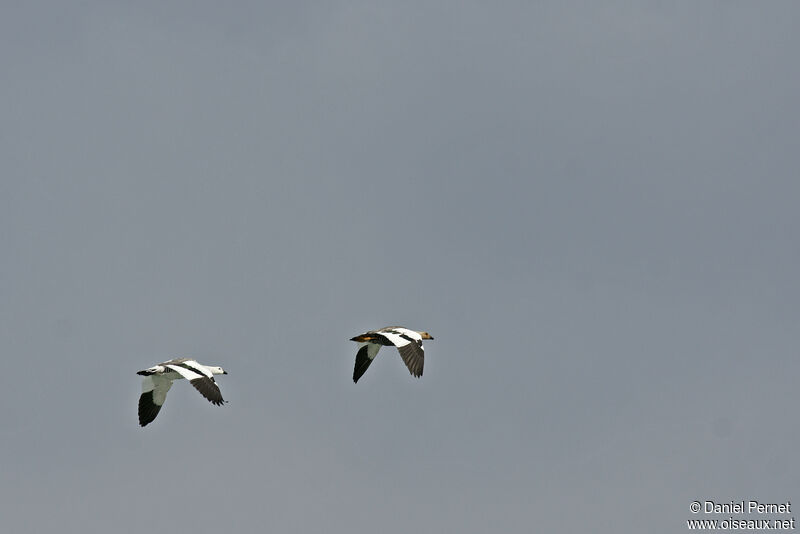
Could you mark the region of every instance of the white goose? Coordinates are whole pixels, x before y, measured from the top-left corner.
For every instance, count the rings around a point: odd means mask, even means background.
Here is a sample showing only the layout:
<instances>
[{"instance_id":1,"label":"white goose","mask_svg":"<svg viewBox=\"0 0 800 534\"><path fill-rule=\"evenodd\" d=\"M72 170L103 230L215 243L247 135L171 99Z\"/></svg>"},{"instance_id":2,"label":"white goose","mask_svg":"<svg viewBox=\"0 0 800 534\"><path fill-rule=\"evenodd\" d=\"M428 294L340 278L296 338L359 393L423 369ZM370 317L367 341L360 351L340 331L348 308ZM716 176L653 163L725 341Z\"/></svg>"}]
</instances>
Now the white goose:
<instances>
[{"instance_id":1,"label":"white goose","mask_svg":"<svg viewBox=\"0 0 800 534\"><path fill-rule=\"evenodd\" d=\"M215 405L220 405L225 402L212 375L227 374L225 370L217 366L205 366L190 358L178 358L154 366L136 373L145 377L142 384L142 393L139 400L138 408L139 424L144 427L155 419L164 403L168 392L174 380L185 378L207 399Z\"/></svg>"},{"instance_id":2,"label":"white goose","mask_svg":"<svg viewBox=\"0 0 800 534\"><path fill-rule=\"evenodd\" d=\"M413 376L419 377L423 374L424 356L423 339L434 339L428 332L419 332L398 326L391 326L367 332L351 338L351 341L359 342L359 349L356 356L353 378L355 383L363 375L374 359L382 346L396 346L404 362Z\"/></svg>"}]
</instances>

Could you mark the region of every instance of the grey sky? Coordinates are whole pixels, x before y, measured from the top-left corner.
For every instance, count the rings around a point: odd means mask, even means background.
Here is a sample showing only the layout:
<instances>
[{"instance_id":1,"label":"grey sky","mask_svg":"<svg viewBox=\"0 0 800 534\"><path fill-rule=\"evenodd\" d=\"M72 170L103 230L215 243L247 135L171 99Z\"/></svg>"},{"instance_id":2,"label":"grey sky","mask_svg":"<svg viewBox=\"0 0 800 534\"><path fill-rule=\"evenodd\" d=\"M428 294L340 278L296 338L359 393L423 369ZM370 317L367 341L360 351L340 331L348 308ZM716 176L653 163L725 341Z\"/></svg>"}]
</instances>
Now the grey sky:
<instances>
[{"instance_id":1,"label":"grey sky","mask_svg":"<svg viewBox=\"0 0 800 534\"><path fill-rule=\"evenodd\" d=\"M293 3L93 2L5 5L0 22L0 170L0 347L3 355L1 517L6 532L432 532L682 532L692 500L800 501L797 338L800 252L798 5L790 2L616 3L338 2L300 6ZM228 369L218 381L229 405L214 408L186 384L176 384L155 423L137 427L138 370L180 355ZM412 379L395 351L383 351L360 382L353 385L354 334L393 323L431 332L423 378Z\"/></svg>"}]
</instances>

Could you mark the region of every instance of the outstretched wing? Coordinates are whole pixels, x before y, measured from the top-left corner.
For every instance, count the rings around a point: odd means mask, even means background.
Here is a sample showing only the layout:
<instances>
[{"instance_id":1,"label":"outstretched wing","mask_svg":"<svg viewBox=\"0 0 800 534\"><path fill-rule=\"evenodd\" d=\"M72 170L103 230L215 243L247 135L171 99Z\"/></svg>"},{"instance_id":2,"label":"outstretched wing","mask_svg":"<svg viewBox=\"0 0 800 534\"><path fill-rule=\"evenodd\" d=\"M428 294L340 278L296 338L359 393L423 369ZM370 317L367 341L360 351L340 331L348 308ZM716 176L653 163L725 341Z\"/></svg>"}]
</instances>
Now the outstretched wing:
<instances>
[{"instance_id":1,"label":"outstretched wing","mask_svg":"<svg viewBox=\"0 0 800 534\"><path fill-rule=\"evenodd\" d=\"M403 328L395 328L387 329L377 332L393 345L397 347L404 362L413 376L419 377L423 374L424 358L424 350L421 337L417 332Z\"/></svg>"},{"instance_id":2,"label":"outstretched wing","mask_svg":"<svg viewBox=\"0 0 800 534\"><path fill-rule=\"evenodd\" d=\"M356 356L353 378L355 384L365 372L372 362L380 349L381 345L370 343L359 343L359 349Z\"/></svg>"},{"instance_id":3,"label":"outstretched wing","mask_svg":"<svg viewBox=\"0 0 800 534\"><path fill-rule=\"evenodd\" d=\"M213 374L204 366L193 360L187 360L180 363L164 365L168 368L178 373L185 378L208 400L213 404L220 405L225 402L218 387L213 378Z\"/></svg>"},{"instance_id":4,"label":"outstretched wing","mask_svg":"<svg viewBox=\"0 0 800 534\"><path fill-rule=\"evenodd\" d=\"M424 363L424 349L421 342L412 342L404 346L398 347L401 357L412 375L416 377L422 376Z\"/></svg>"},{"instance_id":5,"label":"outstretched wing","mask_svg":"<svg viewBox=\"0 0 800 534\"><path fill-rule=\"evenodd\" d=\"M138 413L140 426L144 427L155 419L164 403L166 398L167 393L171 387L172 381L159 375L153 375L144 377L142 385L142 393L139 400L138 409Z\"/></svg>"}]
</instances>

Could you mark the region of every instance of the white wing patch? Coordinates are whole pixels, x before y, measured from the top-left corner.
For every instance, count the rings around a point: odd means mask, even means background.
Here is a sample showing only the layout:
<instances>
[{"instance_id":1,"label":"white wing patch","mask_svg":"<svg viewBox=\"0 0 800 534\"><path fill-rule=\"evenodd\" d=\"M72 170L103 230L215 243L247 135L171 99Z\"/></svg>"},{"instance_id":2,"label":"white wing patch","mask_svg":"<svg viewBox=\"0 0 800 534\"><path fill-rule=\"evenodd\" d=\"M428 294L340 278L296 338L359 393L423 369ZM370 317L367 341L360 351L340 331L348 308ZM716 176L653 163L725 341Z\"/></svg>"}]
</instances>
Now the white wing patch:
<instances>
[{"instance_id":1,"label":"white wing patch","mask_svg":"<svg viewBox=\"0 0 800 534\"><path fill-rule=\"evenodd\" d=\"M188 360L182 363L187 366L188 366L197 371L208 378L213 378L213 374L210 369L194 360Z\"/></svg>"},{"instance_id":2,"label":"white wing patch","mask_svg":"<svg viewBox=\"0 0 800 534\"><path fill-rule=\"evenodd\" d=\"M206 378L210 376L200 372L201 371L193 371L180 366L172 364L168 364L166 367L176 372L189 381L202 378ZM189 365L189 362L183 362L188 365ZM196 366L190 366L194 368Z\"/></svg>"},{"instance_id":3,"label":"white wing patch","mask_svg":"<svg viewBox=\"0 0 800 534\"><path fill-rule=\"evenodd\" d=\"M364 342L366 343L359 343L358 349L360 350L363 346L367 345L367 356L370 360L374 360L380 349L381 345L374 343Z\"/></svg>"},{"instance_id":4,"label":"white wing patch","mask_svg":"<svg viewBox=\"0 0 800 534\"><path fill-rule=\"evenodd\" d=\"M416 332L400 328L398 328L391 331L380 331L379 333L386 338L396 347L402 347L412 342L401 335L402 334L417 340L421 342L421 337Z\"/></svg>"},{"instance_id":5,"label":"white wing patch","mask_svg":"<svg viewBox=\"0 0 800 534\"><path fill-rule=\"evenodd\" d=\"M145 376L143 380L142 381L142 393L146 393L156 388L155 384L153 380L153 376Z\"/></svg>"},{"instance_id":6,"label":"white wing patch","mask_svg":"<svg viewBox=\"0 0 800 534\"><path fill-rule=\"evenodd\" d=\"M422 339L421 335L416 331L412 330L402 327L396 327L391 329L395 331L412 338L413 340L421 341Z\"/></svg>"},{"instance_id":7,"label":"white wing patch","mask_svg":"<svg viewBox=\"0 0 800 534\"><path fill-rule=\"evenodd\" d=\"M161 407L165 401L167 393L172 385L172 381L160 375L152 375L144 377L142 384L142 393L146 393L152 391L153 403Z\"/></svg>"}]
</instances>

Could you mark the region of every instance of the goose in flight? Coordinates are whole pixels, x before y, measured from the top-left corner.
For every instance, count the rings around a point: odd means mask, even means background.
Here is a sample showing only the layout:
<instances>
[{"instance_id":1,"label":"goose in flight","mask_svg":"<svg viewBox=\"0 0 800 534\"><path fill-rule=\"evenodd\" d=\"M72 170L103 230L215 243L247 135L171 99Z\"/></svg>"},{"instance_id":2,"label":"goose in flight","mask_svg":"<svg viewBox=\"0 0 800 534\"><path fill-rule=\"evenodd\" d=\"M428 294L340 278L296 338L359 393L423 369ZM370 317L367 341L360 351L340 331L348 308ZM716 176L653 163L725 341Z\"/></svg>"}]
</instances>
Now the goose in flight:
<instances>
[{"instance_id":1,"label":"goose in flight","mask_svg":"<svg viewBox=\"0 0 800 534\"><path fill-rule=\"evenodd\" d=\"M419 332L398 326L392 326L366 332L350 339L360 344L356 356L353 379L356 383L365 372L376 356L382 346L396 346L404 362L413 376L420 377L423 373L424 356L423 339L435 339L426 332Z\"/></svg>"},{"instance_id":2,"label":"goose in flight","mask_svg":"<svg viewBox=\"0 0 800 534\"><path fill-rule=\"evenodd\" d=\"M225 402L212 375L227 374L225 370L217 366L205 366L190 358L179 358L164 362L136 373L143 376L142 393L139 400L138 409L139 423L143 427L152 422L158 414L165 401L167 393L171 387L174 380L185 378L208 400L215 405L220 405Z\"/></svg>"}]
</instances>

